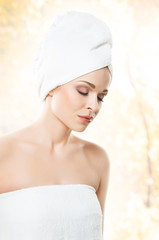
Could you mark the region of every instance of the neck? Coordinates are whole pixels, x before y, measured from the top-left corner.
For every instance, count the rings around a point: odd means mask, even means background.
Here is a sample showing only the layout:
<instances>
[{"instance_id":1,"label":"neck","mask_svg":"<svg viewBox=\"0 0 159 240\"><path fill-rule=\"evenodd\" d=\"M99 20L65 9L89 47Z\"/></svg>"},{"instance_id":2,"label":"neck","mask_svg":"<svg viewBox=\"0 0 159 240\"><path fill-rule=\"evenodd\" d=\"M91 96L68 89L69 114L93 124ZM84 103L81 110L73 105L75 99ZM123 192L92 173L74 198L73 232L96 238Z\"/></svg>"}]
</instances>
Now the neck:
<instances>
[{"instance_id":1,"label":"neck","mask_svg":"<svg viewBox=\"0 0 159 240\"><path fill-rule=\"evenodd\" d=\"M45 106L41 115L31 126L32 130L32 132L36 137L36 141L44 146L48 147L50 151L62 150L63 148L71 142L72 137L71 132L72 130L65 125L51 110L50 108L50 104L45 105Z\"/></svg>"}]
</instances>

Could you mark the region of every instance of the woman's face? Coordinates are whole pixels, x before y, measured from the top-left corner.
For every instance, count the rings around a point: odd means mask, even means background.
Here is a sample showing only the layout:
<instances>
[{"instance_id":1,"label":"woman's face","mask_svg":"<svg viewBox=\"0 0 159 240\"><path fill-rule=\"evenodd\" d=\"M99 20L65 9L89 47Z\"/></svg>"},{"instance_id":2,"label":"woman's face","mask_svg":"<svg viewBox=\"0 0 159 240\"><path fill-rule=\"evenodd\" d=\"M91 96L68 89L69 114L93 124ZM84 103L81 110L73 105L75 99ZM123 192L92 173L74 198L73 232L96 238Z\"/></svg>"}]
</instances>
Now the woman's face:
<instances>
[{"instance_id":1,"label":"woman's face","mask_svg":"<svg viewBox=\"0 0 159 240\"><path fill-rule=\"evenodd\" d=\"M106 98L108 87L111 81L111 76L108 68L105 67L86 74L75 79L65 84L58 87L50 92L50 95L52 95L51 102L51 109L58 119L63 122L66 126L72 130L79 132L83 131L91 122L87 122L78 116L86 116L88 115L94 119L97 114L102 106L102 101Z\"/></svg>"}]
</instances>

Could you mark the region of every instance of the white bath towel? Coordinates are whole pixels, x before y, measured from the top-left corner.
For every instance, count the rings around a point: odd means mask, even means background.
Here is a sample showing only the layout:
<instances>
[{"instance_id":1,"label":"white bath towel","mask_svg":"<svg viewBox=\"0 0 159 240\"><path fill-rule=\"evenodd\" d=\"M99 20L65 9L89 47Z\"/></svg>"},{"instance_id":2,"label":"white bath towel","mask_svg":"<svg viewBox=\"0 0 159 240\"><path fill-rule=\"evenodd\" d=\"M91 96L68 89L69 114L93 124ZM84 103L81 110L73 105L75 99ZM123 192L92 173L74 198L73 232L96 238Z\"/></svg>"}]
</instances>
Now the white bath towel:
<instances>
[{"instance_id":1,"label":"white bath towel","mask_svg":"<svg viewBox=\"0 0 159 240\"><path fill-rule=\"evenodd\" d=\"M66 185L48 185L31 187L0 194L0 239L3 240L102 240L102 213L100 204L97 197L95 188L89 185L83 184L68 184Z\"/></svg>"}]
</instances>

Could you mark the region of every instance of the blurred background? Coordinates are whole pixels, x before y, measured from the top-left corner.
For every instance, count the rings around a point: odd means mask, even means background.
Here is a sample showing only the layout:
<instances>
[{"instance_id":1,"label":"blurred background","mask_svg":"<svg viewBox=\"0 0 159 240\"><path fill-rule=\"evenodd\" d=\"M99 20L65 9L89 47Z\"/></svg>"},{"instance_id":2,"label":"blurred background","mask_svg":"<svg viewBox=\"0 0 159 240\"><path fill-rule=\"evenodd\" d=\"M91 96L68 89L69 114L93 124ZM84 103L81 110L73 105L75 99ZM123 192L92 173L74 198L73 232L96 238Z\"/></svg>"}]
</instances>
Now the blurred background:
<instances>
[{"instance_id":1,"label":"blurred background","mask_svg":"<svg viewBox=\"0 0 159 240\"><path fill-rule=\"evenodd\" d=\"M108 25L112 33L113 40L112 59L114 77L108 95L105 99L99 114L83 133L73 133L78 136L99 144L105 148L109 156L111 164L109 183L106 201L104 231L104 240L159 240L159 73L159 1L155 0L75 0L20 0L0 0L0 135L19 129L33 122L41 112L43 104L39 98L34 84L33 71L33 56L38 43L56 14L66 10L88 11L103 19Z\"/></svg>"}]
</instances>

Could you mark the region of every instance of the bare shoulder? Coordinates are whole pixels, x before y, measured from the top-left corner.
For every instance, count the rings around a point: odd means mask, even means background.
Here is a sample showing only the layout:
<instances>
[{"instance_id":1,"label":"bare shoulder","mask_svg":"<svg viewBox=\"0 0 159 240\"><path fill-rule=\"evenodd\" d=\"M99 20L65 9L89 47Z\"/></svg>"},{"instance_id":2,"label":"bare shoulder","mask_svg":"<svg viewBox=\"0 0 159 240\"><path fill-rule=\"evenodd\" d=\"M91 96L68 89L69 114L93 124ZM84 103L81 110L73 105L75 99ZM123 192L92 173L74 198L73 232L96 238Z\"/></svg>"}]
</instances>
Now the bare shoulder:
<instances>
[{"instance_id":1,"label":"bare shoulder","mask_svg":"<svg viewBox=\"0 0 159 240\"><path fill-rule=\"evenodd\" d=\"M92 161L96 163L97 166L98 164L102 172L103 167L105 168L109 167L110 163L109 156L106 149L99 145L93 142L81 139L82 138L75 137L77 141L81 143L82 144L85 151L87 155L91 160L92 158Z\"/></svg>"},{"instance_id":2,"label":"bare shoulder","mask_svg":"<svg viewBox=\"0 0 159 240\"><path fill-rule=\"evenodd\" d=\"M2 160L6 158L11 153L13 146L13 142L12 138L11 138L6 135L7 136L0 136L0 162L2 162Z\"/></svg>"},{"instance_id":3,"label":"bare shoulder","mask_svg":"<svg viewBox=\"0 0 159 240\"><path fill-rule=\"evenodd\" d=\"M13 149L14 149L15 146L17 141L19 141L17 140L21 138L17 137L20 135L21 131L22 130L16 130L18 131L14 131L10 133L8 133L2 136L0 136L0 161L11 154Z\"/></svg>"}]
</instances>

